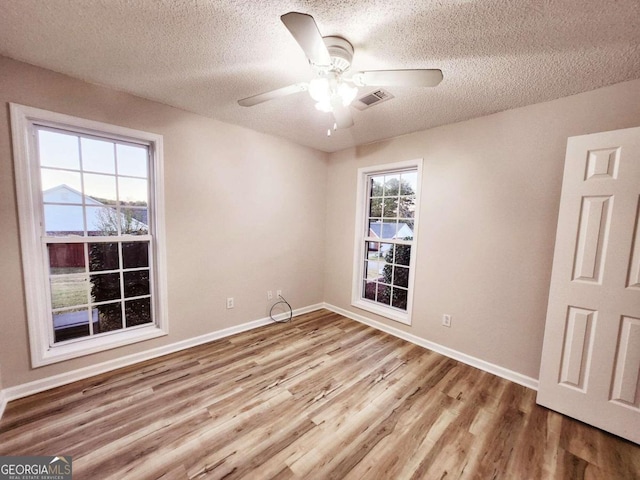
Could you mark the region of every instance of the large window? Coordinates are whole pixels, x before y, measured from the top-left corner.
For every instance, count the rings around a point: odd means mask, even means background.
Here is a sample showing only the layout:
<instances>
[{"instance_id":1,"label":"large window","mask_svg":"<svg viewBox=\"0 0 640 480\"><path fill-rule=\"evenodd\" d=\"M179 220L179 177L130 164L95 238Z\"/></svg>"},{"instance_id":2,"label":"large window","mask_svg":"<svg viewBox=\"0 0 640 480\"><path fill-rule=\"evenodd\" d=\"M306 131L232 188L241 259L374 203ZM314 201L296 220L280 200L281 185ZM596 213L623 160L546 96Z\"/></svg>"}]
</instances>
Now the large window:
<instances>
[{"instance_id":1,"label":"large window","mask_svg":"<svg viewBox=\"0 0 640 480\"><path fill-rule=\"evenodd\" d=\"M409 324L411 320L411 311L416 235L417 237L417 210L420 180L421 160L359 169L358 174L358 203L356 225L356 239L352 304L360 308Z\"/></svg>"},{"instance_id":2,"label":"large window","mask_svg":"<svg viewBox=\"0 0 640 480\"><path fill-rule=\"evenodd\" d=\"M166 325L163 238L161 137L155 135L11 104L16 173L32 361L37 366L166 334Z\"/></svg>"}]
</instances>

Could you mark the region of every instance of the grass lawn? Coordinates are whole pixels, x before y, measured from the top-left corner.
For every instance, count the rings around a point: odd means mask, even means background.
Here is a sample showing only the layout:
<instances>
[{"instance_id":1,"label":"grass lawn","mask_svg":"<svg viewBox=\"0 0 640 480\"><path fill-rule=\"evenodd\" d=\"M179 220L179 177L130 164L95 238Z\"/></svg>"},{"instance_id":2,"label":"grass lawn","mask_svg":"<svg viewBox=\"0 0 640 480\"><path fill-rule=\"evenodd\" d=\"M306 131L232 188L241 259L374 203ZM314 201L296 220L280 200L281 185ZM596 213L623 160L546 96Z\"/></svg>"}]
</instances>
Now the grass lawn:
<instances>
[{"instance_id":1,"label":"grass lawn","mask_svg":"<svg viewBox=\"0 0 640 480\"><path fill-rule=\"evenodd\" d=\"M51 277L51 286L52 308L61 308L88 304L89 281L87 277Z\"/></svg>"}]
</instances>

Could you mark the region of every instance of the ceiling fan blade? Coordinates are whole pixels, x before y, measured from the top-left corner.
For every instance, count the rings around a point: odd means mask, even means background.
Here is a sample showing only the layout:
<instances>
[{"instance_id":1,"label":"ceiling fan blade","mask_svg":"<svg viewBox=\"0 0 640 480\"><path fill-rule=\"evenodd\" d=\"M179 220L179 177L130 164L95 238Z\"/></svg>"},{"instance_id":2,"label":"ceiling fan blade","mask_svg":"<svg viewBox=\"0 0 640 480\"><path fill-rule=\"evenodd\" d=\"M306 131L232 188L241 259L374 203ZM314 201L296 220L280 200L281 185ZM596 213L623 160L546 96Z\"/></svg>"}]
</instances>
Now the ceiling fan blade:
<instances>
[{"instance_id":1,"label":"ceiling fan blade","mask_svg":"<svg viewBox=\"0 0 640 480\"><path fill-rule=\"evenodd\" d=\"M348 128L354 125L353 118L349 106L345 106L342 104L342 100L339 96L335 95L331 100L332 109L337 128L343 129L344 128Z\"/></svg>"},{"instance_id":2,"label":"ceiling fan blade","mask_svg":"<svg viewBox=\"0 0 640 480\"><path fill-rule=\"evenodd\" d=\"M313 17L307 14L295 12L290 12L281 16L282 21L298 43L311 63L316 65L327 66L331 66L331 59L326 46Z\"/></svg>"},{"instance_id":3,"label":"ceiling fan blade","mask_svg":"<svg viewBox=\"0 0 640 480\"><path fill-rule=\"evenodd\" d=\"M442 71L438 69L409 69L407 70L386 70L357 72L352 76L352 80L357 84L363 86L399 86L422 87L436 87L443 79Z\"/></svg>"},{"instance_id":4,"label":"ceiling fan blade","mask_svg":"<svg viewBox=\"0 0 640 480\"><path fill-rule=\"evenodd\" d=\"M256 95L239 100L238 103L241 106L248 107L274 99L300 92L308 90L308 83L298 83L292 85Z\"/></svg>"}]
</instances>

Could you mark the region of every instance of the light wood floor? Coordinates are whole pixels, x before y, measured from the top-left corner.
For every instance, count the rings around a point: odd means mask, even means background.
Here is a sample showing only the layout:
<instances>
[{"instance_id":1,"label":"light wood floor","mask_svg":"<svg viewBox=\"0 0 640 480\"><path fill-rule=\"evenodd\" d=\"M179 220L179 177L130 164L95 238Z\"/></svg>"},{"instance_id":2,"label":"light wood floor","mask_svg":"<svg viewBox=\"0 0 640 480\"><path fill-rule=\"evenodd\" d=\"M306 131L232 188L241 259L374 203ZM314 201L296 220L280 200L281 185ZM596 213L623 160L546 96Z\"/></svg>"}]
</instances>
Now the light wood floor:
<instances>
[{"instance_id":1,"label":"light wood floor","mask_svg":"<svg viewBox=\"0 0 640 480\"><path fill-rule=\"evenodd\" d=\"M535 405L535 392L327 311L323 310L292 319L291 324L275 324L12 402L0 423L0 455L72 455L74 479L145 479L150 478L345 479L596 479L619 480L640 478L640 447Z\"/></svg>"}]
</instances>

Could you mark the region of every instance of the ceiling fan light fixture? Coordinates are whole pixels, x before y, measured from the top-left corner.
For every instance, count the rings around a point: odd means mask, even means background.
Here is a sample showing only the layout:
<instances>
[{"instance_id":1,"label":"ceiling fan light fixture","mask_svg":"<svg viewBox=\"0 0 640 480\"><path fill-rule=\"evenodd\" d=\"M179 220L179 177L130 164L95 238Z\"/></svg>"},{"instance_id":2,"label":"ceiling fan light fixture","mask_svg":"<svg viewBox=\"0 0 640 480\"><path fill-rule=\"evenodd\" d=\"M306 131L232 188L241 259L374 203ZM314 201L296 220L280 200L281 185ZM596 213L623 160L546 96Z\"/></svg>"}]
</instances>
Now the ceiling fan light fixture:
<instances>
[{"instance_id":1,"label":"ceiling fan light fixture","mask_svg":"<svg viewBox=\"0 0 640 480\"><path fill-rule=\"evenodd\" d=\"M321 102L326 101L330 98L331 92L329 79L325 77L319 77L321 78L316 78L310 81L308 90L311 97L313 99L317 102Z\"/></svg>"},{"instance_id":2,"label":"ceiling fan light fixture","mask_svg":"<svg viewBox=\"0 0 640 480\"><path fill-rule=\"evenodd\" d=\"M338 86L337 91L338 95L340 96L342 100L343 106L347 107L353 102L357 95L358 89L355 87L350 86L344 82L340 82Z\"/></svg>"},{"instance_id":3,"label":"ceiling fan light fixture","mask_svg":"<svg viewBox=\"0 0 640 480\"><path fill-rule=\"evenodd\" d=\"M320 111L324 112L329 113L333 111L333 108L331 104L329 99L325 99L321 101L320 101L315 104L315 108Z\"/></svg>"},{"instance_id":4,"label":"ceiling fan light fixture","mask_svg":"<svg viewBox=\"0 0 640 480\"><path fill-rule=\"evenodd\" d=\"M319 111L328 112L332 112L336 95L341 105L345 107L349 106L354 100L358 93L358 89L336 78L321 77L311 80L308 90L311 97L317 102L315 106Z\"/></svg>"}]
</instances>

